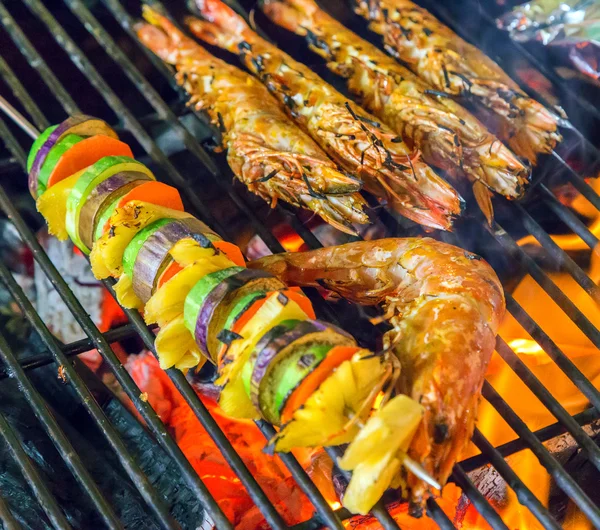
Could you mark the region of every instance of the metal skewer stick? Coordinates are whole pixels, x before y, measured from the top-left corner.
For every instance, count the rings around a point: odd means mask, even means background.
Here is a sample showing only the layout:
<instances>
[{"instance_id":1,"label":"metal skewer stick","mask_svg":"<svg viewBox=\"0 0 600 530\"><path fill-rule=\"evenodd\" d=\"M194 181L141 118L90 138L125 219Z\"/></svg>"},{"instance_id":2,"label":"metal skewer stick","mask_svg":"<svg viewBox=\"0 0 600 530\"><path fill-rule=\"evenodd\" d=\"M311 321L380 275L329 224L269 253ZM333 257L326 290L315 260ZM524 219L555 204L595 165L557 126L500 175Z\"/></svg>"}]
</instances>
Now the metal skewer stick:
<instances>
[{"instance_id":1,"label":"metal skewer stick","mask_svg":"<svg viewBox=\"0 0 600 530\"><path fill-rule=\"evenodd\" d=\"M17 125L33 139L37 139L39 132L35 126L29 121L4 98L0 94L0 109ZM403 454L401 459L404 466L415 475L436 489L441 490L442 486L418 463L407 455ZM364 425L361 421L358 425L362 428Z\"/></svg>"},{"instance_id":2,"label":"metal skewer stick","mask_svg":"<svg viewBox=\"0 0 600 530\"><path fill-rule=\"evenodd\" d=\"M3 97L0 94L0 107L8 117L34 140L39 136L39 132L35 126L30 122L16 109Z\"/></svg>"}]
</instances>

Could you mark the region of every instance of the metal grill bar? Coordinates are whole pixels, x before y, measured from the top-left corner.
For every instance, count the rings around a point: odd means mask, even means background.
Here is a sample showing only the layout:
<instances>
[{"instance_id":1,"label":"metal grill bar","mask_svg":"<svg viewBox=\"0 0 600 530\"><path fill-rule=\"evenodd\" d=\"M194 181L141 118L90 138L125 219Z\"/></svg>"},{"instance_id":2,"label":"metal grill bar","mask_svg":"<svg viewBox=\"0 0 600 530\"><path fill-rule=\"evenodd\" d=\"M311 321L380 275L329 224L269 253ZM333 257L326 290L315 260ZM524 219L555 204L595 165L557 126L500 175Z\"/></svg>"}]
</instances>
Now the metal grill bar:
<instances>
[{"instance_id":1,"label":"metal grill bar","mask_svg":"<svg viewBox=\"0 0 600 530\"><path fill-rule=\"evenodd\" d=\"M91 14L83 5L79 0L64 0L81 21L85 23L88 30L95 36L98 41L105 49L109 53L113 56L115 51L112 47L116 46L109 36L107 41L106 34L93 17L90 19ZM552 343L546 341L544 346L549 347L552 353L549 353L550 357L558 364L569 377L574 374L577 378L580 375L578 387L585 389L584 393L589 399L589 396L596 398L596 403L591 402L595 404L597 403L598 393L591 383L583 376L566 356ZM209 432L212 434L211 420L214 422L207 411L197 397L183 376L180 372L173 371L177 373L170 373L169 375L178 387L188 402L194 402L196 406L195 411L198 416L203 416L205 421L203 423ZM39 68L39 62L40 60L47 70L43 76L44 80L48 83L46 77L51 78L47 75L51 72L46 66L37 53L29 43L29 47L25 52L23 47L19 46L18 42L28 44L27 38L22 33L14 21L11 18L8 22L9 32L11 36L25 55L32 66ZM585 289L584 285L587 285L588 291L591 295L595 292L592 286L589 282L589 277L575 264L570 259L564 252L555 250L555 251L552 255L556 262L563 265ZM130 72L132 64L127 58L128 57L120 55L120 60L117 61L130 79L143 94L147 86L153 90L146 80L141 76L137 70L132 73ZM571 178L573 183L578 190L578 186L582 188L582 192L588 199L591 197L590 202L595 205L600 204L598 195L584 182L582 178L569 167L556 153L555 156L565 165L565 169L570 170L572 173ZM131 30L130 23L131 18L127 15L124 17L119 14L119 9L122 13L126 13L121 7L117 0L104 0L104 2L122 26L135 40L135 36ZM305 240L308 239L309 245L313 247L320 246L320 244L316 238L307 230L297 218L293 217L289 220L293 227ZM428 511L440 525L441 527L445 528L452 527L452 524L438 506L431 500L428 504ZM158 99L154 99L154 103L153 105L162 119L173 125L172 121L176 119L159 96ZM385 528L397 528L397 525L385 510L381 503L372 511L381 521ZM141 320L138 314L136 312L135 315L131 314L129 316L133 323L133 327L139 330L142 337L152 342L153 338L151 334ZM156 60L156 58L142 47L144 51L153 62L166 76L170 83L173 83L170 70L161 62ZM260 230L259 234L263 237L263 232L270 241L269 242L274 248L276 252L282 250L279 244L269 231L265 230L259 220L257 225L260 225ZM502 454L506 454L506 452L500 452L499 449L494 449L491 445L487 449L488 454L486 455L490 460L494 459L498 462L504 462L501 457ZM543 337L543 331L530 318L521 308L522 314L520 314L521 319L533 325L530 326L538 335ZM70 97L59 82L55 87L59 91L57 96L57 90L53 90L53 92L59 99L61 103ZM477 499L479 504L478 509L480 508L486 513L492 510L493 513L489 512L490 517L494 517L494 512L487 500ZM77 65L79 67L77 60L81 59L81 53L77 48L76 50L79 54L73 55L72 41L67 46L63 46ZM3 123L0 121L0 135L9 142L10 142L12 136L6 127L2 128ZM577 422L569 424L569 427L579 434L582 440L586 440L581 435ZM327 517L332 516L331 509L328 509L330 513L326 513L325 506L321 506L320 513L321 519L324 521L328 521L322 517L325 512ZM520 480L516 480L515 487L521 491L528 491ZM19 150L20 148L22 155L22 159L24 162L24 154L19 144L15 142L11 151L14 155L13 149ZM3 5L0 2L0 17L4 23L6 22L2 11L6 11ZM243 205L242 212L247 213L249 209L247 208L243 199L239 198L240 203ZM182 134L185 144L185 136L192 136L184 129L183 131L179 130L178 132ZM515 447L522 447L524 443L522 440L517 440L517 442L512 444ZM77 348L83 347L83 343L76 346L69 345L65 348L73 347L71 351L77 351ZM545 400L550 411L555 404L551 400ZM312 503L324 502L324 499L316 497L313 499L311 496ZM527 227L531 233L536 231L530 229L535 228L536 226L530 223ZM528 505L527 496L520 498L520 501ZM229 448L234 452L228 456L232 458L237 457L233 449L229 444ZM24 0L27 5L30 6L34 4L33 0ZM472 484L467 483L465 488L470 489L475 487ZM80 67L80 68L89 80L88 72ZM111 102L106 100L114 111L115 108ZM0 64L0 73L5 77L4 73ZM94 344L93 340L84 342L87 344ZM302 487L310 489L310 484L306 484ZM563 423L562 421L557 425L560 430ZM508 475L507 469L503 469L504 475ZM581 226L580 229L584 234L586 229L584 226L582 230ZM290 464L293 468L297 463L291 462ZM593 416L585 415L585 419L591 418ZM545 242L539 241L547 247L547 241ZM545 234L541 229L538 235ZM147 146L140 142L147 151ZM215 173L215 177L216 182L219 179ZM200 409L196 410L197 407L202 407L204 411ZM232 196L230 189L228 188L229 195ZM98 27L103 31L98 33ZM511 311L514 315L514 305ZM471 490L471 496L476 494ZM568 212L568 210L560 205L563 209ZM293 471L292 472L295 476L298 474ZM554 300L556 298L549 293ZM547 451L542 446L541 445L543 451ZM553 527L550 523L547 527ZM258 505L261 509L265 507ZM125 62L122 61L123 57L125 58ZM250 209L250 212L253 216L253 212ZM191 138L187 138L188 143ZM116 51L120 50L117 46ZM192 191L191 196L195 195ZM215 423L214 427L218 430ZM494 523L498 524L497 519ZM15 40L15 35L17 36L17 40ZM545 276L544 272L540 273ZM104 337L108 337L107 333ZM500 463L498 467L502 467ZM74 112L72 110L67 112ZM257 220L256 216L253 217ZM334 456L333 454L335 462L335 453ZM83 59L86 59L84 55ZM507 446L510 444L504 444ZM499 524L502 524L501 520ZM113 92L114 97L116 97ZM153 93L153 98L155 94ZM532 337L534 337L532 332Z\"/></svg>"},{"instance_id":2,"label":"metal grill bar","mask_svg":"<svg viewBox=\"0 0 600 530\"><path fill-rule=\"evenodd\" d=\"M507 308L511 314L525 330L539 345L586 397L597 410L600 410L600 392L591 383L579 369L535 322L509 293L505 293L506 298Z\"/></svg>"},{"instance_id":3,"label":"metal grill bar","mask_svg":"<svg viewBox=\"0 0 600 530\"><path fill-rule=\"evenodd\" d=\"M6 265L0 262L0 277L26 317L32 323L33 327L55 359L56 363L63 369L69 384L73 387L86 410L95 421L101 432L116 454L121 464L152 511L157 504L156 514L166 528L178 526L169 514L163 499L149 482L147 478L128 450L116 431L73 366L61 350L52 334L45 325L24 293L12 276Z\"/></svg>"},{"instance_id":4,"label":"metal grill bar","mask_svg":"<svg viewBox=\"0 0 600 530\"><path fill-rule=\"evenodd\" d=\"M538 430L533 433L540 442L544 442L552 439L566 432L565 426L558 422ZM509 456L527 448L527 444L521 439L517 439L499 446L494 449L503 457ZM469 472L479 468L491 462L491 457L484 453L469 458L460 463L465 471ZM587 425L600 418L600 414L595 408L591 407L582 412L573 416L574 420L580 425Z\"/></svg>"},{"instance_id":5,"label":"metal grill bar","mask_svg":"<svg viewBox=\"0 0 600 530\"><path fill-rule=\"evenodd\" d=\"M20 526L10 511L4 499L0 496L0 519L2 519L5 530L20 530Z\"/></svg>"},{"instance_id":6,"label":"metal grill bar","mask_svg":"<svg viewBox=\"0 0 600 530\"><path fill-rule=\"evenodd\" d=\"M531 491L519 478L503 458L498 456L498 452L495 449L476 427L472 440L482 453L489 456L490 462L515 493L519 501L523 505L528 506L531 511L544 527L559 530L561 527L554 519L549 512ZM464 465L460 465L464 472Z\"/></svg>"},{"instance_id":7,"label":"metal grill bar","mask_svg":"<svg viewBox=\"0 0 600 530\"><path fill-rule=\"evenodd\" d=\"M137 332L131 324L126 324L103 333L104 338L110 343L116 342L137 336ZM95 347L90 339L82 339L66 345L60 345L65 357L69 358L91 350ZM54 358L48 354L39 354L41 355L32 356L20 362L20 364L24 371L27 371L45 366L54 362ZM0 367L0 380L9 376L4 369ZM152 326L150 330L155 329Z\"/></svg>"},{"instance_id":8,"label":"metal grill bar","mask_svg":"<svg viewBox=\"0 0 600 530\"><path fill-rule=\"evenodd\" d=\"M286 466L294 476L295 480L319 512L323 524L327 525L327 528L343 530L344 526L324 498L301 465L291 453L282 453L280 457ZM265 437L266 440L270 440L276 433L274 428L263 420L255 422Z\"/></svg>"},{"instance_id":9,"label":"metal grill bar","mask_svg":"<svg viewBox=\"0 0 600 530\"><path fill-rule=\"evenodd\" d=\"M542 185L540 189L545 197L545 202L554 213L576 234L593 250L597 247L600 240L593 234L589 230L573 213L561 204L547 187Z\"/></svg>"},{"instance_id":10,"label":"metal grill bar","mask_svg":"<svg viewBox=\"0 0 600 530\"><path fill-rule=\"evenodd\" d=\"M568 254L561 249L533 218L525 210L521 205L516 205L524 226L552 256L554 262L562 268L565 269L586 292L592 298L598 303L600 303L600 288L592 280L574 261Z\"/></svg>"},{"instance_id":11,"label":"metal grill bar","mask_svg":"<svg viewBox=\"0 0 600 530\"><path fill-rule=\"evenodd\" d=\"M0 135L8 149L22 167L24 167L26 163L26 157L24 152L22 148L10 131L1 117L0 120Z\"/></svg>"},{"instance_id":12,"label":"metal grill bar","mask_svg":"<svg viewBox=\"0 0 600 530\"><path fill-rule=\"evenodd\" d=\"M67 529L71 528L69 524L48 487L35 466L25 451L16 435L4 416L0 413L0 433L4 439L5 443L12 455L31 489L39 500L40 505L56 529ZM5 502L2 500L3 507L2 512L2 517L3 523L9 522L18 526Z\"/></svg>"},{"instance_id":13,"label":"metal grill bar","mask_svg":"<svg viewBox=\"0 0 600 530\"><path fill-rule=\"evenodd\" d=\"M524 252L522 248L518 246L512 237L499 225L495 222L495 228L486 227L487 230L509 255L516 255L522 262L531 276L573 322L590 340L596 347L600 348L600 333L590 321L560 289L556 285L535 262L531 257Z\"/></svg>"},{"instance_id":14,"label":"metal grill bar","mask_svg":"<svg viewBox=\"0 0 600 530\"><path fill-rule=\"evenodd\" d=\"M522 438L555 481L558 486L573 500L591 522L596 526L600 526L600 510L574 480L568 474L560 464L549 452L526 425L489 383L485 380L482 395L502 416L513 430Z\"/></svg>"},{"instance_id":15,"label":"metal grill bar","mask_svg":"<svg viewBox=\"0 0 600 530\"><path fill-rule=\"evenodd\" d=\"M510 346L499 336L496 343L496 350L504 360L518 376L544 405L566 428L573 437L586 452L590 460L598 470L600 467L600 449L562 406L552 395L516 354Z\"/></svg>"},{"instance_id":16,"label":"metal grill bar","mask_svg":"<svg viewBox=\"0 0 600 530\"><path fill-rule=\"evenodd\" d=\"M109 528L122 528L118 518L109 504L104 497L75 450L48 409L43 399L23 372L4 336L0 334L0 357L22 387L22 393L38 419L44 428L71 472L94 505Z\"/></svg>"},{"instance_id":17,"label":"metal grill bar","mask_svg":"<svg viewBox=\"0 0 600 530\"><path fill-rule=\"evenodd\" d=\"M475 487L466 474L458 464L454 468L452 475L452 479L457 483L469 498L478 511L486 520L494 530L509 530L498 514L479 490Z\"/></svg>"},{"instance_id":18,"label":"metal grill bar","mask_svg":"<svg viewBox=\"0 0 600 530\"><path fill-rule=\"evenodd\" d=\"M4 80L10 87L14 95L18 98L33 121L38 130L42 130L49 126L47 121L22 84L4 59L0 55L0 74Z\"/></svg>"}]
</instances>

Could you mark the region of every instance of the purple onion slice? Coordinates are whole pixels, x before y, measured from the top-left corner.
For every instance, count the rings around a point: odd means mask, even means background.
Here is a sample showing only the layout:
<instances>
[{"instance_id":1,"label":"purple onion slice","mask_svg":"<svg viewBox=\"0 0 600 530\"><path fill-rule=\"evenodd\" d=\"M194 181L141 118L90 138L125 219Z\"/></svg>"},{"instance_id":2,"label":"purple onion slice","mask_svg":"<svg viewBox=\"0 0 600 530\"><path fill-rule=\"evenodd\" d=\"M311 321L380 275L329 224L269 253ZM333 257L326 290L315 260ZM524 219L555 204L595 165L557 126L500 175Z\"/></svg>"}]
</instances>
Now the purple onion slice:
<instances>
[{"instance_id":1,"label":"purple onion slice","mask_svg":"<svg viewBox=\"0 0 600 530\"><path fill-rule=\"evenodd\" d=\"M81 210L79 220L79 234L83 242L87 248L92 248L96 222L103 210L110 202L115 200L117 195L124 194L143 182L151 180L148 176L140 172L128 171L115 174L103 181L90 192L84 205Z\"/></svg>"},{"instance_id":2,"label":"purple onion slice","mask_svg":"<svg viewBox=\"0 0 600 530\"><path fill-rule=\"evenodd\" d=\"M202 246L206 248L212 247L212 243L204 234L214 234L205 224L193 217L174 220L155 231L146 241L137 254L133 268L132 285L135 293L145 304L153 294L160 275L171 260L169 252L178 241L187 238L193 238Z\"/></svg>"},{"instance_id":3,"label":"purple onion slice","mask_svg":"<svg viewBox=\"0 0 600 530\"><path fill-rule=\"evenodd\" d=\"M33 197L37 199L37 194L39 174L40 170L50 151L55 144L68 134L75 134L84 137L88 137L96 135L104 135L118 140L116 132L104 121L97 118L81 114L76 114L68 118L57 126L37 152L33 162L29 173L28 182L30 191Z\"/></svg>"},{"instance_id":4,"label":"purple onion slice","mask_svg":"<svg viewBox=\"0 0 600 530\"><path fill-rule=\"evenodd\" d=\"M195 334L196 342L201 352L210 359L216 360L217 353L220 348L220 342L217 336L221 330L228 314L227 309L240 297L254 291L263 291L267 292L286 288L282 282L268 273L259 270L245 269L222 280L206 297L200 309L196 323Z\"/></svg>"},{"instance_id":5,"label":"purple onion slice","mask_svg":"<svg viewBox=\"0 0 600 530\"><path fill-rule=\"evenodd\" d=\"M341 345L355 346L356 342L349 334L334 325L316 320L305 320L297 323L290 329L281 334L277 333L266 342L260 341L248 361L252 366L249 384L250 399L265 419L275 424L279 424L280 412L276 406L276 400L277 386L286 375L286 371L292 371L305 368L303 355L309 346L317 344L336 346Z\"/></svg>"}]
</instances>

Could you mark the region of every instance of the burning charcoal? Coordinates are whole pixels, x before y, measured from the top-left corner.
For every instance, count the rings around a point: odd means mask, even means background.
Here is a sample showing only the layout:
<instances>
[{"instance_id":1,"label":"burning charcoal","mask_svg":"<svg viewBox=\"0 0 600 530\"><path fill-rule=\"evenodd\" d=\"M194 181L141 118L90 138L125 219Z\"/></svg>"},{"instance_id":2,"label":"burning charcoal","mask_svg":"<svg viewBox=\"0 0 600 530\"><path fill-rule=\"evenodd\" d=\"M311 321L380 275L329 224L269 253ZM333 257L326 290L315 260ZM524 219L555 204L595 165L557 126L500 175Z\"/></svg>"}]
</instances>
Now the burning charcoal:
<instances>
[{"instance_id":1,"label":"burning charcoal","mask_svg":"<svg viewBox=\"0 0 600 530\"><path fill-rule=\"evenodd\" d=\"M108 501L122 521L125 527L152 530L159 527L150 514L146 505L123 469L115 454L105 441L96 424L84 408L71 386L62 382L57 376L57 366L53 363L27 372L31 382L45 399L48 406ZM151 482L170 504L171 511L184 528L198 528L204 520L203 509L183 481L177 467L139 423L89 369L81 361L74 359L74 365L126 445L130 453L142 468ZM73 527L78 528L101 528L103 524L96 510L66 467L13 380L4 378L0 387L0 411L21 439L25 450L34 462ZM3 469L0 475L0 488L13 514L25 529L44 530L51 527L37 500L24 480L16 463L8 456L3 461ZM21 360L46 351L36 333L32 333L25 346L15 352ZM11 299L0 286L0 299Z\"/></svg>"}]
</instances>

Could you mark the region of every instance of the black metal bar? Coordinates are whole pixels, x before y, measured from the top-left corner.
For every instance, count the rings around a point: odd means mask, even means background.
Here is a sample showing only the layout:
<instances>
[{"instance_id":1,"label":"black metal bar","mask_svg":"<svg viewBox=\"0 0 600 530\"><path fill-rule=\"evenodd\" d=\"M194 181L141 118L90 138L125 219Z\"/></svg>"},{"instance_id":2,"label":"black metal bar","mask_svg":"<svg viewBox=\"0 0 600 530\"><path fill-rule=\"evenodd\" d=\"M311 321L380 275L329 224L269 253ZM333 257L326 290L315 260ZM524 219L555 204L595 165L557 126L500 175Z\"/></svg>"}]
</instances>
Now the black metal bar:
<instances>
[{"instance_id":1,"label":"black metal bar","mask_svg":"<svg viewBox=\"0 0 600 530\"><path fill-rule=\"evenodd\" d=\"M585 396L596 409L600 411L600 392L568 357L526 312L514 298L509 293L505 293L507 308L513 316L525 330L540 346L574 384Z\"/></svg>"},{"instance_id":2,"label":"black metal bar","mask_svg":"<svg viewBox=\"0 0 600 530\"><path fill-rule=\"evenodd\" d=\"M2 520L3 526L5 530L20 530L21 527L12 514L5 500L0 496L0 520Z\"/></svg>"},{"instance_id":3,"label":"black metal bar","mask_svg":"<svg viewBox=\"0 0 600 530\"><path fill-rule=\"evenodd\" d=\"M56 340L44 323L25 294L10 273L5 264L0 262L0 278L3 282L23 313L64 372L67 380L75 391L89 415L93 418L99 429L115 453L125 471L146 502L150 509L154 511L165 527L169 528L178 526L170 515L164 499L155 489L126 447L116 430L112 425L75 369L59 346Z\"/></svg>"},{"instance_id":4,"label":"black metal bar","mask_svg":"<svg viewBox=\"0 0 600 530\"><path fill-rule=\"evenodd\" d=\"M335 514L321 493L297 460L291 453L281 453L279 457L291 472L295 480L317 510L322 524L328 528L341 530L345 529L340 520ZM260 420L255 422L267 440L270 440L276 433L273 427L264 421Z\"/></svg>"},{"instance_id":5,"label":"black metal bar","mask_svg":"<svg viewBox=\"0 0 600 530\"><path fill-rule=\"evenodd\" d=\"M533 433L540 442L544 442L565 433L567 431L562 423L558 422L538 430ZM509 456L527 448L527 444L522 439L518 438L494 448L503 458ZM491 463L491 458L486 454L481 453L460 462L461 466L467 472L477 469L487 464ZM600 413L595 408L591 407L572 417L580 425L587 425L594 421L600 419Z\"/></svg>"},{"instance_id":6,"label":"black metal bar","mask_svg":"<svg viewBox=\"0 0 600 530\"><path fill-rule=\"evenodd\" d=\"M267 521L274 529L286 528L286 524L248 469L227 438L189 383L182 372L176 369L166 369L168 375L219 449L232 469L237 475L252 499L261 510ZM140 314L135 310L124 308L125 313L130 321L137 329L147 349L157 356L154 345L154 336L147 328ZM105 284L115 298L113 289L114 281L108 279Z\"/></svg>"},{"instance_id":7,"label":"black metal bar","mask_svg":"<svg viewBox=\"0 0 600 530\"><path fill-rule=\"evenodd\" d=\"M8 128L4 121L0 116L0 137L4 142L9 151L17 160L23 167L26 163L26 156L24 151L14 136Z\"/></svg>"},{"instance_id":8,"label":"black metal bar","mask_svg":"<svg viewBox=\"0 0 600 530\"><path fill-rule=\"evenodd\" d=\"M573 212L559 202L551 191L544 185L540 185L539 188L543 195L545 202L552 211L577 235L593 250L597 247L600 242L600 239L590 232L583 222L578 219L573 213Z\"/></svg>"},{"instance_id":9,"label":"black metal bar","mask_svg":"<svg viewBox=\"0 0 600 530\"><path fill-rule=\"evenodd\" d=\"M67 114L75 114L80 112L79 108L69 94L65 91L60 82L52 71L42 59L26 36L0 0L0 18L2 25L21 52L25 57L29 65L36 70L55 95L60 94L59 101Z\"/></svg>"},{"instance_id":10,"label":"black metal bar","mask_svg":"<svg viewBox=\"0 0 600 530\"><path fill-rule=\"evenodd\" d=\"M596 468L600 470L600 448L593 441L583 430L572 417L552 395L549 391L502 338L498 335L496 343L496 350L504 360L516 374L542 403L560 422L564 424L567 430L580 446L587 454L590 461Z\"/></svg>"},{"instance_id":11,"label":"black metal bar","mask_svg":"<svg viewBox=\"0 0 600 530\"><path fill-rule=\"evenodd\" d=\"M600 510L589 497L536 437L521 419L489 383L485 380L482 394L501 415L517 435L521 437L561 489L573 500L585 515L596 527L600 527Z\"/></svg>"},{"instance_id":12,"label":"black metal bar","mask_svg":"<svg viewBox=\"0 0 600 530\"><path fill-rule=\"evenodd\" d=\"M499 515L480 491L476 488L467 475L462 469L458 463L454 468L451 477L464 492L478 511L486 520L494 530L508 530L508 528Z\"/></svg>"},{"instance_id":13,"label":"black metal bar","mask_svg":"<svg viewBox=\"0 0 600 530\"><path fill-rule=\"evenodd\" d=\"M596 303L600 304L600 288L574 261L564 250L560 248L535 220L528 214L522 206L517 204L516 207L520 213L524 226L550 254L555 262L569 273L573 278L588 294Z\"/></svg>"},{"instance_id":14,"label":"black metal bar","mask_svg":"<svg viewBox=\"0 0 600 530\"><path fill-rule=\"evenodd\" d=\"M130 338L138 336L137 330L130 324L125 324L109 330L103 333L105 340L110 343L117 342ZM94 348L93 340L86 338L62 346L62 349L66 356L71 356L80 354ZM158 326L154 325L148 327L149 331L155 330ZM24 365L24 369L28 369L28 365Z\"/></svg>"},{"instance_id":15,"label":"black metal bar","mask_svg":"<svg viewBox=\"0 0 600 530\"><path fill-rule=\"evenodd\" d=\"M112 329L102 334L109 343L116 342L137 336L137 332L131 324L126 324ZM85 338L66 345L60 345L65 356L69 358L90 350L94 348L93 342L89 338ZM55 362L55 358L46 353L33 356L29 356L20 362L22 368L26 372L30 370L42 367ZM8 373L4 369L0 367L0 380L8 377ZM154 327L149 328L154 330Z\"/></svg>"},{"instance_id":16,"label":"black metal bar","mask_svg":"<svg viewBox=\"0 0 600 530\"><path fill-rule=\"evenodd\" d=\"M528 508L544 527L556 530L560 530L561 525L557 523L548 510L523 482L507 463L502 456L476 427L472 439L473 443L485 454L489 457L490 462L504 479L509 487L514 491L520 503Z\"/></svg>"},{"instance_id":17,"label":"black metal bar","mask_svg":"<svg viewBox=\"0 0 600 530\"><path fill-rule=\"evenodd\" d=\"M427 515L437 523L441 530L454 530L457 528L455 526L449 518L433 498L429 498L426 502L426 511Z\"/></svg>"},{"instance_id":18,"label":"black metal bar","mask_svg":"<svg viewBox=\"0 0 600 530\"><path fill-rule=\"evenodd\" d=\"M590 185L586 182L584 177L577 172L555 151L553 151L552 156L559 164L565 168L569 176L569 180L574 187L598 210L600 211L600 197ZM598 152L596 147L593 148Z\"/></svg>"},{"instance_id":19,"label":"black metal bar","mask_svg":"<svg viewBox=\"0 0 600 530\"><path fill-rule=\"evenodd\" d=\"M38 17L46 26L53 37L77 67L81 71L129 130L133 133L137 140L156 163L164 169L171 182L184 189L189 189L190 185L158 147L145 129L133 115L102 77L86 56L66 32L46 7L38 0L23 0L32 13ZM195 214L219 231L225 233L224 227L216 220L207 207L197 194L190 193L188 198Z\"/></svg>"},{"instance_id":20,"label":"black metal bar","mask_svg":"<svg viewBox=\"0 0 600 530\"><path fill-rule=\"evenodd\" d=\"M0 334L0 357L11 372L11 376L18 380L23 395L31 407L69 469L84 491L87 494L109 528L121 529L122 526L112 508L106 500L68 439L47 407L42 397L33 386L22 369L3 335Z\"/></svg>"},{"instance_id":21,"label":"black metal bar","mask_svg":"<svg viewBox=\"0 0 600 530\"><path fill-rule=\"evenodd\" d=\"M0 55L0 74L10 88L13 93L19 100L33 121L34 125L41 131L50 125L30 96L20 81L16 76L6 61Z\"/></svg>"},{"instance_id":22,"label":"black metal bar","mask_svg":"<svg viewBox=\"0 0 600 530\"><path fill-rule=\"evenodd\" d=\"M15 460L28 484L42 508L55 528L64 529L70 529L71 527L56 500L52 494L46 483L29 457L23 448L18 438L2 413L0 413L0 433L4 439L6 445ZM5 525L15 525L19 527L3 499L4 508L2 515L2 520Z\"/></svg>"},{"instance_id":23,"label":"black metal bar","mask_svg":"<svg viewBox=\"0 0 600 530\"><path fill-rule=\"evenodd\" d=\"M518 256L526 267L531 276L573 322L590 340L595 345L600 349L600 333L590 321L541 269L530 256L525 253L522 248L518 246L512 237L499 225L495 223L493 228L486 224L485 228L501 245L509 254Z\"/></svg>"}]
</instances>

